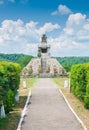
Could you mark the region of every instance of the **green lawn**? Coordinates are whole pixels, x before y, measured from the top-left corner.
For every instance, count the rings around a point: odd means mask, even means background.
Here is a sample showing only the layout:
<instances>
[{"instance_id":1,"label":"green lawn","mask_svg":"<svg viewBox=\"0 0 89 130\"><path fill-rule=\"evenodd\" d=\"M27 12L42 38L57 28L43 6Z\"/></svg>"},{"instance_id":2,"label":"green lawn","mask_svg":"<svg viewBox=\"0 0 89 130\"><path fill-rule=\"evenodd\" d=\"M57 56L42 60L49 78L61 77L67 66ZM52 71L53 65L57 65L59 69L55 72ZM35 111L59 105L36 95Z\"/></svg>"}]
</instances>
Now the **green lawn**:
<instances>
[{"instance_id":1,"label":"green lawn","mask_svg":"<svg viewBox=\"0 0 89 130\"><path fill-rule=\"evenodd\" d=\"M52 79L61 89L64 85L64 81L66 80L69 80L69 78L52 78Z\"/></svg>"},{"instance_id":2,"label":"green lawn","mask_svg":"<svg viewBox=\"0 0 89 130\"><path fill-rule=\"evenodd\" d=\"M26 80L26 84L27 88L32 87L34 83L39 79L36 78L21 78L20 82L20 86L22 86L24 80L25 82Z\"/></svg>"}]
</instances>

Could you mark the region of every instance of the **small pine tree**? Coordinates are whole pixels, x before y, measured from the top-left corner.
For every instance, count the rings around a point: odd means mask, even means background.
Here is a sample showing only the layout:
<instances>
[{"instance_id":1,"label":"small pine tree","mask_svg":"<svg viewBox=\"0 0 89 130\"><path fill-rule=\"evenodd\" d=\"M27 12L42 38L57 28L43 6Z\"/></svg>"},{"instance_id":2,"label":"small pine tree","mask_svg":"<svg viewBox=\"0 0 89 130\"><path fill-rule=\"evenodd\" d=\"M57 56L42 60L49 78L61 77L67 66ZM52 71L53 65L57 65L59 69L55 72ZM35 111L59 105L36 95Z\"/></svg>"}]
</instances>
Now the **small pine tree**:
<instances>
[{"instance_id":1,"label":"small pine tree","mask_svg":"<svg viewBox=\"0 0 89 130\"><path fill-rule=\"evenodd\" d=\"M41 51L39 49L38 54L38 55L36 56L41 57Z\"/></svg>"},{"instance_id":2,"label":"small pine tree","mask_svg":"<svg viewBox=\"0 0 89 130\"><path fill-rule=\"evenodd\" d=\"M50 66L46 66L46 73L50 73Z\"/></svg>"},{"instance_id":3,"label":"small pine tree","mask_svg":"<svg viewBox=\"0 0 89 130\"><path fill-rule=\"evenodd\" d=\"M32 66L30 66L28 72L30 74L34 73L33 72L33 70Z\"/></svg>"},{"instance_id":4,"label":"small pine tree","mask_svg":"<svg viewBox=\"0 0 89 130\"><path fill-rule=\"evenodd\" d=\"M57 67L55 65L53 69L54 71L54 73L58 73Z\"/></svg>"},{"instance_id":5,"label":"small pine tree","mask_svg":"<svg viewBox=\"0 0 89 130\"><path fill-rule=\"evenodd\" d=\"M41 73L42 72L42 68L39 64L38 71L38 73Z\"/></svg>"}]
</instances>

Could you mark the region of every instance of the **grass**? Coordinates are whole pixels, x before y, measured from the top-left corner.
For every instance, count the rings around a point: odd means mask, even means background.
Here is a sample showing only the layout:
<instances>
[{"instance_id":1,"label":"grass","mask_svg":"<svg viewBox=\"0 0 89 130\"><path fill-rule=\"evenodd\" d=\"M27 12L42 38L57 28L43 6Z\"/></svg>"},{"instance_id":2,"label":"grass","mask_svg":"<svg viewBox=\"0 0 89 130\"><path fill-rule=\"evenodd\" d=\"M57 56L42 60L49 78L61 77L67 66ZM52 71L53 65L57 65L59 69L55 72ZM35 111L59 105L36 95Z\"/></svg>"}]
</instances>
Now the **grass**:
<instances>
[{"instance_id":1,"label":"grass","mask_svg":"<svg viewBox=\"0 0 89 130\"><path fill-rule=\"evenodd\" d=\"M89 130L89 110L88 110L85 108L83 103L79 100L71 93L70 92L69 88L64 88L63 85L64 87L64 82L66 79L69 80L68 78L53 78L52 80L58 85L67 99L71 106L72 107L79 117L84 123L88 130Z\"/></svg>"},{"instance_id":2,"label":"grass","mask_svg":"<svg viewBox=\"0 0 89 130\"><path fill-rule=\"evenodd\" d=\"M0 130L16 130L16 129L18 125L19 119L20 121L20 116L26 102L27 96L28 96L29 88L31 88L36 81L38 79L34 78L26 78L26 79L21 79L20 86L20 90L19 88L20 92L20 98L19 102L16 103L14 109L13 107L13 111L11 111L8 115L7 113L6 118L2 119L0 119ZM26 81L27 88L25 90L22 85L22 84L24 80Z\"/></svg>"},{"instance_id":3,"label":"grass","mask_svg":"<svg viewBox=\"0 0 89 130\"><path fill-rule=\"evenodd\" d=\"M67 78L52 78L55 83L59 86L61 87L59 88L63 88L64 82L66 80L70 80Z\"/></svg>"}]
</instances>

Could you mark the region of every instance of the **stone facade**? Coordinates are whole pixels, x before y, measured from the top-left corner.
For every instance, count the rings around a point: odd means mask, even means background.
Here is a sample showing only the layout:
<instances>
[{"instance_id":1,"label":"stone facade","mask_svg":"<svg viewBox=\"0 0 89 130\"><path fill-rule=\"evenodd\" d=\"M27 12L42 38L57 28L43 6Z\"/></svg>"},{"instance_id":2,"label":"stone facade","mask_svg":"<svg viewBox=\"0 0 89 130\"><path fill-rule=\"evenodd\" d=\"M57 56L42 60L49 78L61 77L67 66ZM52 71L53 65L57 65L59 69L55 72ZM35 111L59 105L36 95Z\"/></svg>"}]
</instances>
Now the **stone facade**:
<instances>
[{"instance_id":1,"label":"stone facade","mask_svg":"<svg viewBox=\"0 0 89 130\"><path fill-rule=\"evenodd\" d=\"M50 56L50 52L49 54L50 46L51 45L47 44L47 38L45 34L44 34L41 39L42 39L41 42L42 43L38 45L38 56L40 57L36 58L33 58L23 70L22 72L22 76L26 76L37 77L53 77L58 76L56 77L67 75L66 71L64 69L61 64L56 60L58 59L52 58Z\"/></svg>"}]
</instances>

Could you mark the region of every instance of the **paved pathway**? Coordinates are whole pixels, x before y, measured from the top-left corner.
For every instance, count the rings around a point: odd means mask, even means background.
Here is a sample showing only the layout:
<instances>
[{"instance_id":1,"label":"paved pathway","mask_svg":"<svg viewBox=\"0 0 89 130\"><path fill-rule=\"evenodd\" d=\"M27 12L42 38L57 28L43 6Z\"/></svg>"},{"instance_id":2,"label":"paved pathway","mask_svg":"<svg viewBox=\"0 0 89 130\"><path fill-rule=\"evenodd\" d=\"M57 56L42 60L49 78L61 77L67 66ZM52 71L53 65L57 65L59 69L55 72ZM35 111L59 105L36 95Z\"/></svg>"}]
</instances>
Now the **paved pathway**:
<instances>
[{"instance_id":1,"label":"paved pathway","mask_svg":"<svg viewBox=\"0 0 89 130\"><path fill-rule=\"evenodd\" d=\"M49 79L47 79L41 78L43 79L39 79L32 91L32 94L31 103L28 108L28 112L24 122L21 130L83 130L81 126L73 114L70 110L65 102L64 98L62 96L59 92L57 86L54 82Z\"/></svg>"}]
</instances>

